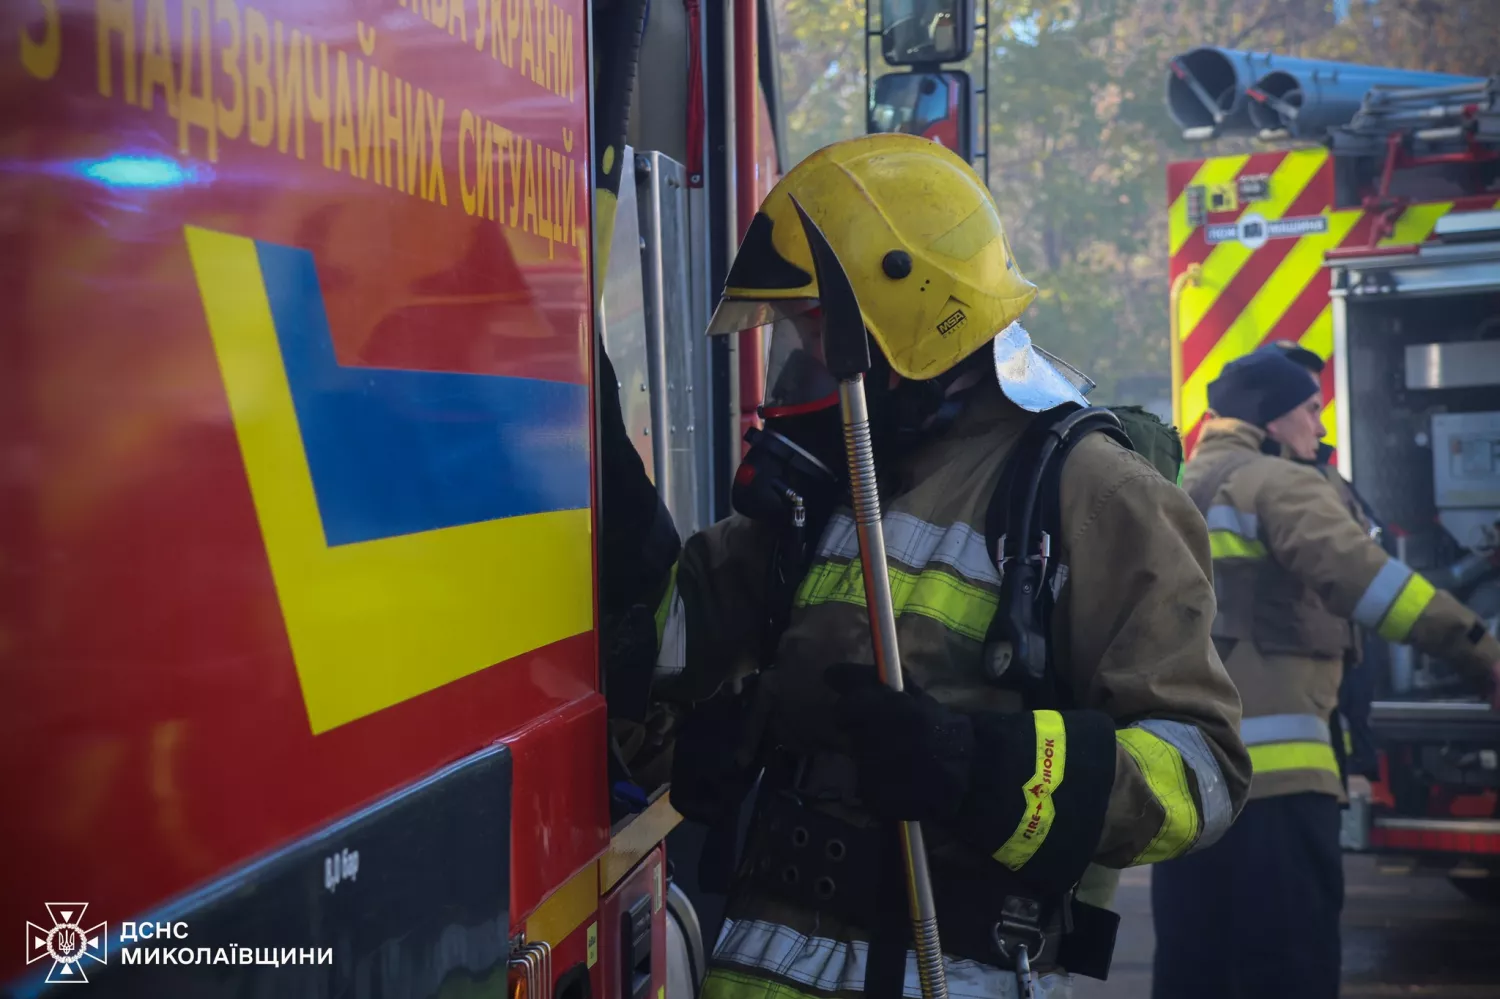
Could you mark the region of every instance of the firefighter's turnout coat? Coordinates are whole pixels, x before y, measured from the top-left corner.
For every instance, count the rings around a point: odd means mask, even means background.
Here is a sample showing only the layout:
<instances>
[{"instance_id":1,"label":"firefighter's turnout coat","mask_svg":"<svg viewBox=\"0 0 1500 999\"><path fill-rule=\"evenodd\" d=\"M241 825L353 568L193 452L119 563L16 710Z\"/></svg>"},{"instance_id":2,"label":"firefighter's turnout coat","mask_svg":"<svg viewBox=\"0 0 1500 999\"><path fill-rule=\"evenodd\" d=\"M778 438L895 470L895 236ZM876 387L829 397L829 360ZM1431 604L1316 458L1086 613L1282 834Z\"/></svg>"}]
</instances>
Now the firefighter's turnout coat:
<instances>
[{"instance_id":1,"label":"firefighter's turnout coat","mask_svg":"<svg viewBox=\"0 0 1500 999\"><path fill-rule=\"evenodd\" d=\"M1500 660L1500 645L1470 610L1387 553L1371 538L1368 525L1320 470L1264 451L1265 432L1236 419L1210 419L1184 472L1183 488L1201 509L1209 529L1218 607L1212 631L1243 702L1242 740L1248 745L1254 772L1252 799L1310 791L1342 796L1343 792L1328 722L1337 705L1343 666L1357 636L1351 622L1370 628L1388 641L1409 643L1470 673L1479 684L1488 681L1488 666Z\"/></svg>"},{"instance_id":2,"label":"firefighter's turnout coat","mask_svg":"<svg viewBox=\"0 0 1500 999\"><path fill-rule=\"evenodd\" d=\"M982 859L1017 872L1116 869L1168 859L1218 839L1247 795L1250 761L1239 738L1240 700L1210 640L1215 605L1207 531L1189 498L1145 460L1097 432L1084 438L1068 458L1061 481L1061 521L1051 641L1059 674L1080 708L1102 721L1103 739L1074 735L1066 712L1030 711L1022 694L988 680L984 664L997 652L987 641L1002 579L984 541L984 516L1007 459L1031 419L993 387L984 387L950 428L881 472L885 535L903 667L921 688L950 707L1031 716L1022 759L993 759L994 781L1013 780L996 795L1015 806L1013 823L984 848ZM730 678L758 668L769 532L737 514L689 539L662 607L658 694L689 702L706 698ZM835 694L821 681L824 668L841 662L874 663L854 519L843 508L823 532L760 692L767 705L770 742L808 754L842 749L829 709ZM732 899L713 964L718 990L759 997L773 981L784 996L862 992L867 936L858 925L740 891ZM949 985L954 995L1013 996L1015 975L971 961L949 961ZM905 993L919 996L915 964L909 959Z\"/></svg>"}]
</instances>

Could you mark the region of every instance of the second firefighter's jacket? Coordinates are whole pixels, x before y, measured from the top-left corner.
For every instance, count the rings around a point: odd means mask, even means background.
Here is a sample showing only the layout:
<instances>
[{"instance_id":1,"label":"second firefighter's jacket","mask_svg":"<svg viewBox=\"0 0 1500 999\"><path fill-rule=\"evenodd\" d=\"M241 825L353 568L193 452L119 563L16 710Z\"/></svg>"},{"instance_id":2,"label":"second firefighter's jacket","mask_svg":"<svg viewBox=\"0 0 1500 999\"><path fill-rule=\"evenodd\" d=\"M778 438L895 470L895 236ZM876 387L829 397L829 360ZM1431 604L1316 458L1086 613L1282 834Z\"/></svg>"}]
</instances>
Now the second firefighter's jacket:
<instances>
[{"instance_id":1,"label":"second firefighter's jacket","mask_svg":"<svg viewBox=\"0 0 1500 999\"><path fill-rule=\"evenodd\" d=\"M1061 537L1053 543L1060 564L1051 640L1061 676L1090 720L1087 738L1072 729L1068 711L1026 711L1019 695L986 679L987 633L997 610L1001 577L984 544L984 517L1007 457L1032 417L984 386L951 427L881 474L882 483L898 483L883 498L883 521L903 667L924 690L949 706L1022 718L1028 744L988 768L994 781L1015 779L995 792L1002 808L1014 807L1012 823L984 847L996 862L1022 874L1044 865L1077 878L1091 862L1116 869L1171 858L1218 839L1236 815L1248 785L1248 758L1238 738L1239 700L1209 638L1214 609L1207 532L1187 497L1141 458L1100 434L1089 435L1072 452L1061 479ZM702 701L733 675L753 669L762 621L769 531L737 514L689 539L662 607L657 695L684 701ZM771 667L761 678L773 742L805 754L845 749L829 719L834 693L822 682L825 668L841 662L874 663L856 532L851 511L842 508L824 531ZM770 943L777 933L808 934L817 918L780 909L752 913L764 926L767 959L785 949ZM745 908L731 907L740 931L749 932Z\"/></svg>"},{"instance_id":2,"label":"second firefighter's jacket","mask_svg":"<svg viewBox=\"0 0 1500 999\"><path fill-rule=\"evenodd\" d=\"M1242 735L1255 769L1251 798L1310 791L1343 795L1327 722L1336 707L1346 653L1354 646L1353 622L1368 627L1390 642L1411 643L1431 655L1449 660L1482 682L1491 663L1500 659L1500 647L1473 613L1386 552L1371 538L1369 529L1320 469L1263 452L1265 432L1243 421L1219 418L1208 421L1183 475L1183 488L1200 508L1209 527L1218 607L1212 630L1243 701Z\"/></svg>"}]
</instances>

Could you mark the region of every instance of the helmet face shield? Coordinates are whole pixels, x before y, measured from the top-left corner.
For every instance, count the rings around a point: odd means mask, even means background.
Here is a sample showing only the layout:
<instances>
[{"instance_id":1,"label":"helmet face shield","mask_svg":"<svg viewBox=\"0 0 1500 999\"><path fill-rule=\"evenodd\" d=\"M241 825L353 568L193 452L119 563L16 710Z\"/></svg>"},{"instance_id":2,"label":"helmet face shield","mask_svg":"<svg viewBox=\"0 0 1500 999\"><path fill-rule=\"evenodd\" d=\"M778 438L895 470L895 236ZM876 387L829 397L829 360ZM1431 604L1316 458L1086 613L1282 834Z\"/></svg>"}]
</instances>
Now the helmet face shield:
<instances>
[{"instance_id":1,"label":"helmet face shield","mask_svg":"<svg viewBox=\"0 0 1500 999\"><path fill-rule=\"evenodd\" d=\"M789 416L816 411L836 405L838 400L838 383L826 367L823 349L823 325L821 312L816 309L780 319L771 325L766 370L765 393L761 411L766 417Z\"/></svg>"},{"instance_id":2,"label":"helmet face shield","mask_svg":"<svg viewBox=\"0 0 1500 999\"><path fill-rule=\"evenodd\" d=\"M806 313L818 307L817 298L784 299L741 299L725 297L721 299L708 323L707 334L711 336L730 334L772 325L781 320Z\"/></svg>"}]
</instances>

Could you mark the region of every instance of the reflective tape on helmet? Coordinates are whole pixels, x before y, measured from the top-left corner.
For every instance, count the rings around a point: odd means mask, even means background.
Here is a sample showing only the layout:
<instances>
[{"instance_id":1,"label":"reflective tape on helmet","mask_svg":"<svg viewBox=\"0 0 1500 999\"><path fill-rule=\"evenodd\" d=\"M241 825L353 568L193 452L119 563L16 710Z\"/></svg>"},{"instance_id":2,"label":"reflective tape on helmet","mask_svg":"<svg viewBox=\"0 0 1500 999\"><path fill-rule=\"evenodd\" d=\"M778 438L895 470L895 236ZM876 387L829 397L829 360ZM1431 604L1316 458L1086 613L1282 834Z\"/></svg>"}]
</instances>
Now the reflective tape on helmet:
<instances>
[{"instance_id":1,"label":"reflective tape on helmet","mask_svg":"<svg viewBox=\"0 0 1500 999\"><path fill-rule=\"evenodd\" d=\"M1011 870L1018 870L1037 853L1051 830L1056 814L1053 796L1064 780L1066 757L1066 731L1062 715L1056 711L1045 710L1033 712L1035 731L1035 768L1032 776L1025 786L1027 806L1015 830L992 856Z\"/></svg>"},{"instance_id":2,"label":"reflective tape on helmet","mask_svg":"<svg viewBox=\"0 0 1500 999\"><path fill-rule=\"evenodd\" d=\"M1132 865L1150 864L1180 856L1192 846L1198 835L1200 824L1198 809L1192 795L1183 758L1177 749L1152 732L1143 728L1131 727L1119 731L1116 737L1135 762L1163 813L1163 820L1157 833L1143 851L1133 860Z\"/></svg>"},{"instance_id":3,"label":"reflective tape on helmet","mask_svg":"<svg viewBox=\"0 0 1500 999\"><path fill-rule=\"evenodd\" d=\"M1248 747L1253 772L1259 774L1276 773L1297 770L1314 770L1327 772L1337 775L1339 770L1332 746L1326 742L1287 742Z\"/></svg>"}]
</instances>

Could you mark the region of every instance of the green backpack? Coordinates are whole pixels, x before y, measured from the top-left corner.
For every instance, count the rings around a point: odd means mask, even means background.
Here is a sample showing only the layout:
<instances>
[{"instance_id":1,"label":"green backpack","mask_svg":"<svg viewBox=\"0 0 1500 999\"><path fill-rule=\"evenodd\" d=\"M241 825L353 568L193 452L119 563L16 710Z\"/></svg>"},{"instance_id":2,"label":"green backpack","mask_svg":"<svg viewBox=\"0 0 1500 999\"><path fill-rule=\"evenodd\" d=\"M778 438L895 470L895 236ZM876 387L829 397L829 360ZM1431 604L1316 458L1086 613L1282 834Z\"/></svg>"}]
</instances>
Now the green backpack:
<instances>
[{"instance_id":1,"label":"green backpack","mask_svg":"<svg viewBox=\"0 0 1500 999\"><path fill-rule=\"evenodd\" d=\"M1164 423L1154 414L1140 406L1121 405L1107 407L1119 420L1134 446L1135 451L1150 462L1169 481L1180 486L1184 456L1183 442L1176 428Z\"/></svg>"}]
</instances>

